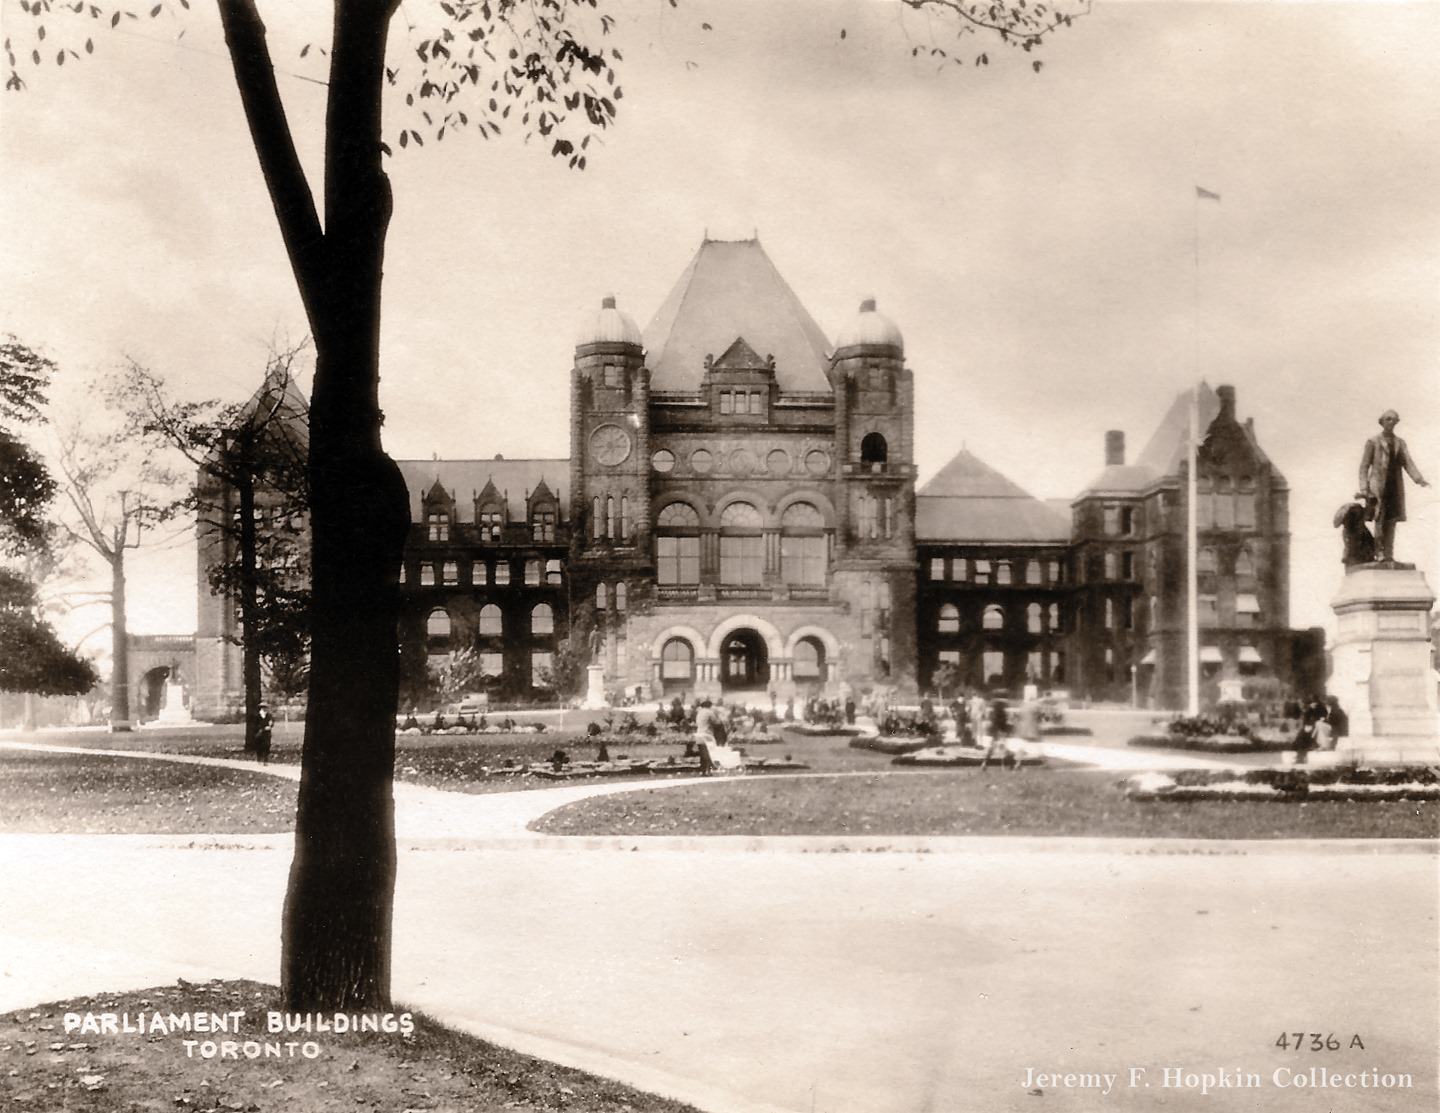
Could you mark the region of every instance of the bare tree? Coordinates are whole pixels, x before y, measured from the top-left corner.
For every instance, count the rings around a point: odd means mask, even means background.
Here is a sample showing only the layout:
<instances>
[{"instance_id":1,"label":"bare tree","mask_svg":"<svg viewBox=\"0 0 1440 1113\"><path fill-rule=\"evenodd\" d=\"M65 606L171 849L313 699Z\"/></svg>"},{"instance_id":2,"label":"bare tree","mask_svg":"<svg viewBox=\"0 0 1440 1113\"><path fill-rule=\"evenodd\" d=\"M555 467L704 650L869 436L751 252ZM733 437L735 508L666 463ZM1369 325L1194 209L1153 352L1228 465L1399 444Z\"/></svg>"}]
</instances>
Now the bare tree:
<instances>
[{"instance_id":1,"label":"bare tree","mask_svg":"<svg viewBox=\"0 0 1440 1113\"><path fill-rule=\"evenodd\" d=\"M178 476L156 465L138 444L116 432L96 434L84 432L74 423L60 430L57 456L62 505L59 526L73 542L98 556L109 569L112 659L110 729L119 733L132 729L128 671L126 554L140 545L143 530L171 520L179 506Z\"/></svg>"},{"instance_id":2,"label":"bare tree","mask_svg":"<svg viewBox=\"0 0 1440 1113\"><path fill-rule=\"evenodd\" d=\"M246 720L245 750L254 751L262 696L262 664L273 662L288 695L301 690L308 639L309 575L305 519L308 509L307 467L308 403L296 386L293 370L305 344L272 353L260 389L244 404L178 401L160 376L132 360L108 387L109 398L126 413L128 433L160 449L175 452L193 468L196 478L181 506L195 515L202 557L210 557L207 575L211 589L237 604Z\"/></svg>"}]
</instances>

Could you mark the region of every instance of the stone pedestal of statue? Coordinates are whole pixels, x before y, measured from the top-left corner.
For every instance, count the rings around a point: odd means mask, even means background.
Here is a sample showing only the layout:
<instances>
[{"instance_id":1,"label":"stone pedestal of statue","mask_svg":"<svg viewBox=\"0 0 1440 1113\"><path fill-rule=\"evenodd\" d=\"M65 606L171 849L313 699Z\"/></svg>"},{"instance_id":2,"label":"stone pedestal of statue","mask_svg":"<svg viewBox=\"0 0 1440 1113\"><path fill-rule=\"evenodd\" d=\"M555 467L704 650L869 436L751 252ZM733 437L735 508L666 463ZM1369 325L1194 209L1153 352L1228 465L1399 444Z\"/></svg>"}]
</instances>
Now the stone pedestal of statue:
<instances>
[{"instance_id":1,"label":"stone pedestal of statue","mask_svg":"<svg viewBox=\"0 0 1440 1113\"><path fill-rule=\"evenodd\" d=\"M601 709L608 706L604 686L604 667L600 665L589 665L587 669L587 684L585 697L581 705L583 709Z\"/></svg>"},{"instance_id":2,"label":"stone pedestal of statue","mask_svg":"<svg viewBox=\"0 0 1440 1113\"><path fill-rule=\"evenodd\" d=\"M1440 762L1440 724L1435 677L1432 669L1429 616L1436 597L1415 566L1390 561L1351 566L1332 605L1339 622L1333 649L1330 688L1349 717L1349 737L1338 742L1338 761L1380 764Z\"/></svg>"},{"instance_id":3,"label":"stone pedestal of statue","mask_svg":"<svg viewBox=\"0 0 1440 1113\"><path fill-rule=\"evenodd\" d=\"M155 724L164 726L189 725L195 722L184 702L183 687L179 682L167 681L164 686L161 704Z\"/></svg>"}]
</instances>

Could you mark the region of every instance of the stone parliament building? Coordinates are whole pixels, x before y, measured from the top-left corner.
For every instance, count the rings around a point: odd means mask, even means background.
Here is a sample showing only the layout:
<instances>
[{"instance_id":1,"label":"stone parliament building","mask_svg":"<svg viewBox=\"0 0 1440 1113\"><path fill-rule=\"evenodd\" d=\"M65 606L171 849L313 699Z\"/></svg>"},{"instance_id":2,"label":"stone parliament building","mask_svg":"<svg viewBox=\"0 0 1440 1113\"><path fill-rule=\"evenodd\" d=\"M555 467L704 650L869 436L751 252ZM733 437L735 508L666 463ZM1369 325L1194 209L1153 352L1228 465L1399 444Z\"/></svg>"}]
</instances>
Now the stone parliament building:
<instances>
[{"instance_id":1,"label":"stone parliament building","mask_svg":"<svg viewBox=\"0 0 1440 1113\"><path fill-rule=\"evenodd\" d=\"M751 699L884 688L911 695L944 679L975 689L1064 688L1079 697L1175 708L1184 702L1186 394L1177 399L1133 464L1126 462L1123 433L1107 432L1103 467L1073 501L1037 500L964 449L917 491L914 458L914 383L900 330L868 299L832 341L816 324L756 240L705 240L644 332L608 297L577 337L571 380L569 459L400 460L411 495L412 530L402 570L401 651L410 675L461 647L477 653L485 687L501 698L525 698L549 688L562 653L603 665L610 692L664 699L673 694ZM1233 389L1200 387L1204 435L1199 464L1201 666L1208 682L1264 675L1305 691L1321 689L1325 670L1320 632L1289 630L1287 485L1236 411ZM204 575L190 702L198 717L220 714L239 699L238 652L219 652L234 617L208 597Z\"/></svg>"}]
</instances>

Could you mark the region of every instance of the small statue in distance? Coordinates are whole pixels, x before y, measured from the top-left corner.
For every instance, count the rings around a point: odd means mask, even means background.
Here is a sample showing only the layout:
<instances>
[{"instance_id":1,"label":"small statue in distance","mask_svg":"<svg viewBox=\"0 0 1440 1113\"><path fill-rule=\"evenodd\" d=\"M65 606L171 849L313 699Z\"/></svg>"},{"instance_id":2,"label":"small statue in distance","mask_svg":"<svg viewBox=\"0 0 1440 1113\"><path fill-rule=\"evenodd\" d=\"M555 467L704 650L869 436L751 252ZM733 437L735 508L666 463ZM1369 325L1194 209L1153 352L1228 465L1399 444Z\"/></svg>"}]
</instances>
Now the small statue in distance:
<instances>
[{"instance_id":1,"label":"small statue in distance","mask_svg":"<svg viewBox=\"0 0 1440 1113\"><path fill-rule=\"evenodd\" d=\"M1423 487L1429 485L1413 462L1405 442L1394 434L1394 429L1399 420L1398 412L1390 408L1378 418L1383 432L1366 441L1359 470L1359 487L1356 498L1365 500L1366 518L1376 523L1377 541L1376 561L1393 561L1395 524L1406 519L1403 474L1407 473L1414 482Z\"/></svg>"}]
</instances>

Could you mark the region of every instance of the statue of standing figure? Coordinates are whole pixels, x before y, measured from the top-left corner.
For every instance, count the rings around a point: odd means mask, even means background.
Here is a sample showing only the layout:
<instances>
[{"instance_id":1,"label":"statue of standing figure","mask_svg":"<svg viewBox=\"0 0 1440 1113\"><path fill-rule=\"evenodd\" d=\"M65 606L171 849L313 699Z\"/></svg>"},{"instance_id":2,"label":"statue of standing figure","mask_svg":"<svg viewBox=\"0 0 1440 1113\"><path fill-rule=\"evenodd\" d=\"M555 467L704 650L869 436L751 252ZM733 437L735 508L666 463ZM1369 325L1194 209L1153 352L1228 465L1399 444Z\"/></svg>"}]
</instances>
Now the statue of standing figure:
<instances>
[{"instance_id":1,"label":"statue of standing figure","mask_svg":"<svg viewBox=\"0 0 1440 1113\"><path fill-rule=\"evenodd\" d=\"M1429 485L1411 459L1406 442L1393 433L1400 416L1391 408L1380 416L1379 421L1383 431L1366 441L1359 470L1359 488L1356 497L1364 501L1367 519L1375 522L1377 534L1375 560L1380 561L1394 561L1395 524L1406 519L1404 487L1402 471L1421 487Z\"/></svg>"}]
</instances>

